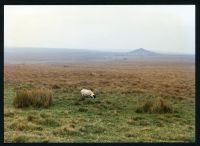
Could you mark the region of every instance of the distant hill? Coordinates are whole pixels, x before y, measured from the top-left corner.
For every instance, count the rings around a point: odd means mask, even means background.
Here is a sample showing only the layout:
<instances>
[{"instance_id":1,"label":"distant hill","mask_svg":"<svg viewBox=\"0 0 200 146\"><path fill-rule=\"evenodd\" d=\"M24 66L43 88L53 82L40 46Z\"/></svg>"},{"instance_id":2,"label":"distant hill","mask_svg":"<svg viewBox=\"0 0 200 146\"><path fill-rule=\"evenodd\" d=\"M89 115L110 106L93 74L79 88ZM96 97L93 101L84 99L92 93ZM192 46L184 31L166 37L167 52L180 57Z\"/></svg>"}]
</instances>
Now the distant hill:
<instances>
[{"instance_id":1,"label":"distant hill","mask_svg":"<svg viewBox=\"0 0 200 146\"><path fill-rule=\"evenodd\" d=\"M134 50L128 53L132 55L143 56L150 56L161 55L161 54L151 51L145 50L147 49L140 48L135 50Z\"/></svg>"},{"instance_id":2,"label":"distant hill","mask_svg":"<svg viewBox=\"0 0 200 146\"><path fill-rule=\"evenodd\" d=\"M118 60L125 61L142 61L146 60L150 61L155 60L153 61L168 60L180 59L187 60L194 60L194 55L173 55L161 54L141 48L128 52L112 52L89 50L77 49L73 49L45 48L6 48L4 54L4 59L5 63L53 63L82 62L93 62L114 61Z\"/></svg>"}]
</instances>

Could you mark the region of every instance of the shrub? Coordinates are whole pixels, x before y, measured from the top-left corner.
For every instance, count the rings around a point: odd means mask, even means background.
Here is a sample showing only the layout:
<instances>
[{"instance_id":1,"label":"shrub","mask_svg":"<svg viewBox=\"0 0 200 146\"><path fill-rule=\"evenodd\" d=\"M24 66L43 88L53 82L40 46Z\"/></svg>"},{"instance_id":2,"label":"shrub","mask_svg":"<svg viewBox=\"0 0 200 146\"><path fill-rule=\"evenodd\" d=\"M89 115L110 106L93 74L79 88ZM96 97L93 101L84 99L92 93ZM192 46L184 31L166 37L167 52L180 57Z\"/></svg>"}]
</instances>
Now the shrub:
<instances>
[{"instance_id":1,"label":"shrub","mask_svg":"<svg viewBox=\"0 0 200 146\"><path fill-rule=\"evenodd\" d=\"M151 98L147 99L144 103L144 101L140 104L136 110L136 112L141 113L169 113L173 112L173 108L171 104L168 100L160 98L161 97L156 97L158 98Z\"/></svg>"},{"instance_id":2,"label":"shrub","mask_svg":"<svg viewBox=\"0 0 200 146\"><path fill-rule=\"evenodd\" d=\"M16 108L29 107L27 106L40 107L47 107L51 105L52 101L52 97L53 95L51 90L42 88L40 89L33 89L29 90L25 89L18 90L16 91L16 95L14 99L13 103Z\"/></svg>"}]
</instances>

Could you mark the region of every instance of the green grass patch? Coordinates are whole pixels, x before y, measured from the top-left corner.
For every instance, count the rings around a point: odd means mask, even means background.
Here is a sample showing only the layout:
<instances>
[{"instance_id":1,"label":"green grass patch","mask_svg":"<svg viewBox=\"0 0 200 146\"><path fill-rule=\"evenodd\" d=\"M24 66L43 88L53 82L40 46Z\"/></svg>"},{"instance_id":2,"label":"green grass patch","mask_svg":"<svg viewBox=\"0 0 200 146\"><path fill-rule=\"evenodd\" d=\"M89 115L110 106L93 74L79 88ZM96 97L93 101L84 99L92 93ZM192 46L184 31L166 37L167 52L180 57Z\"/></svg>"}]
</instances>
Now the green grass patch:
<instances>
[{"instance_id":1,"label":"green grass patch","mask_svg":"<svg viewBox=\"0 0 200 146\"><path fill-rule=\"evenodd\" d=\"M56 142L129 142L194 142L195 138L195 103L184 100L179 101L174 98L164 98L160 100L170 101L170 104L176 112L158 112L149 114L149 112L136 112L140 101L144 103L146 102L147 97L152 96L148 93L143 92L137 93L133 93L121 94L119 91L114 93L103 91L99 93L96 99L89 98L83 101L79 101L80 93L72 89L68 90L54 89L54 97L51 106L48 108L37 107L32 106L24 108L15 108L12 103L15 97L15 89L11 86L7 86L5 90L4 103L5 103L4 110L4 142L20 142L24 143L31 142L43 142L47 143Z\"/></svg>"}]
</instances>

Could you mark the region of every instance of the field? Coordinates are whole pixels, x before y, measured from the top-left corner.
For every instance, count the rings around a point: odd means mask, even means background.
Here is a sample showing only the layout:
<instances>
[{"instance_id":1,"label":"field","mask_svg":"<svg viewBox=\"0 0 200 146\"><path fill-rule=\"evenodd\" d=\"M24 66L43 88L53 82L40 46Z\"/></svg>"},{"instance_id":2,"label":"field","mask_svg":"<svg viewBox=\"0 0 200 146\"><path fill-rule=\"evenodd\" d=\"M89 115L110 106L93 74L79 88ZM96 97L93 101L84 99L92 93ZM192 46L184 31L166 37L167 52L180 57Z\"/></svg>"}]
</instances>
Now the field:
<instances>
[{"instance_id":1,"label":"field","mask_svg":"<svg viewBox=\"0 0 200 146\"><path fill-rule=\"evenodd\" d=\"M170 61L115 61L94 63L48 64L4 64L4 142L99 142L195 142L195 65L193 61L184 61L172 60ZM53 93L53 104L47 108L37 108L33 107L21 108L15 108L13 105L13 99L18 88L24 88L29 89L42 87L52 89ZM149 97L159 97L168 101L172 104L174 110L170 113L138 113L136 110L141 102L145 102ZM94 99L89 98L83 101L79 101L80 95L80 90L84 88L92 89L98 97Z\"/></svg>"}]
</instances>

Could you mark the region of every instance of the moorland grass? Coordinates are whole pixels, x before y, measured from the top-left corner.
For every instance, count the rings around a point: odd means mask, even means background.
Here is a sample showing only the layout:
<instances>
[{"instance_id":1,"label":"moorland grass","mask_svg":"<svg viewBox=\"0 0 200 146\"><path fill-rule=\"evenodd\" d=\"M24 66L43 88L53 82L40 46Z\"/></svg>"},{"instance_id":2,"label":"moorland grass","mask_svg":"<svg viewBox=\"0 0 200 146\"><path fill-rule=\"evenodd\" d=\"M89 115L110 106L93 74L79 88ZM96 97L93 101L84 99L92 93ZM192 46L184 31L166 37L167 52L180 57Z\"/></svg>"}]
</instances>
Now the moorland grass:
<instances>
[{"instance_id":1,"label":"moorland grass","mask_svg":"<svg viewBox=\"0 0 200 146\"><path fill-rule=\"evenodd\" d=\"M63 92L60 90L55 90L54 99L54 104L48 108L43 108L27 107L26 109L16 108L7 100L13 100L13 94L9 94L15 91L11 89L5 91L5 102L6 100L5 111L4 132L5 137L4 142L80 142L189 142L194 141L194 102L188 103L184 100L179 103L172 102L171 104L179 111L177 112L155 114L143 113L136 113L138 99L143 100L150 96L148 93L135 94L105 93L99 94L98 98L94 99L88 99L84 101L79 101L79 93L75 92ZM122 101L122 99L127 99Z\"/></svg>"},{"instance_id":2,"label":"moorland grass","mask_svg":"<svg viewBox=\"0 0 200 146\"><path fill-rule=\"evenodd\" d=\"M158 114L167 113L172 113L174 110L172 105L169 100L161 98L162 97L156 97L152 98L147 98L141 102L139 106L137 107L136 112L141 113L160 113Z\"/></svg>"},{"instance_id":3,"label":"moorland grass","mask_svg":"<svg viewBox=\"0 0 200 146\"><path fill-rule=\"evenodd\" d=\"M48 89L41 88L39 89L34 89L30 90L26 89L21 89L16 91L16 95L13 101L13 105L17 108L21 108L30 106L37 107L48 107L50 106L52 102L52 98L53 96L52 91Z\"/></svg>"},{"instance_id":4,"label":"moorland grass","mask_svg":"<svg viewBox=\"0 0 200 146\"><path fill-rule=\"evenodd\" d=\"M145 63L143 64L131 62L127 63L103 63L103 65L89 64L77 64L74 66L64 67L57 65L5 65L4 100L4 143L22 142L26 143L31 142L86 142L195 142L195 93L194 64L188 63ZM16 89L24 89L31 90L43 87L53 90L53 104L47 108L30 106L26 108L15 108L12 101L15 97ZM160 113L156 112L151 113L147 112L136 112L139 106L147 102L149 97L161 97L153 107L153 111L165 111ZM97 98L93 99L88 98L84 101L79 101L80 95L80 90L83 88L91 89L97 94ZM177 112L166 112L167 106Z\"/></svg>"}]
</instances>

